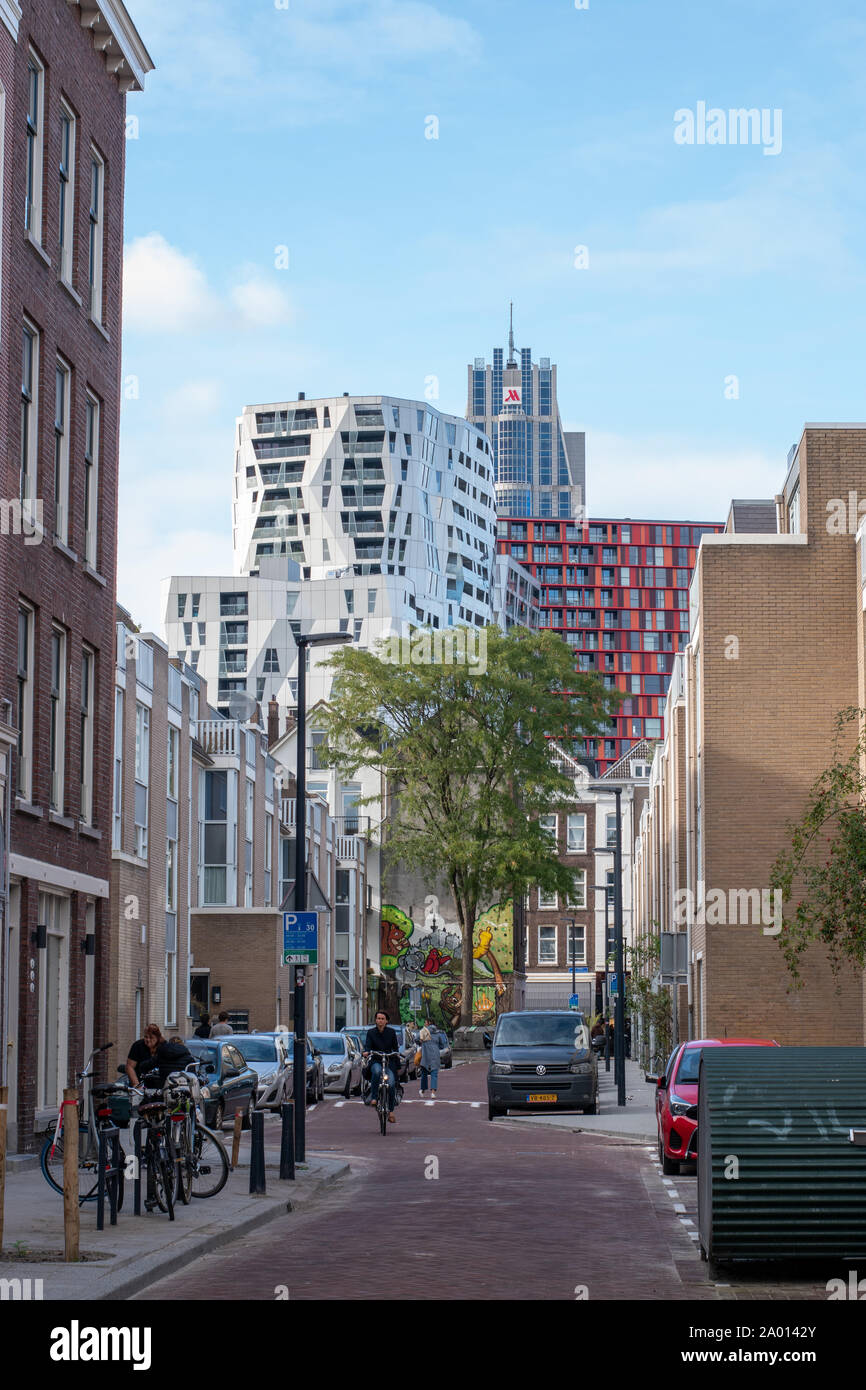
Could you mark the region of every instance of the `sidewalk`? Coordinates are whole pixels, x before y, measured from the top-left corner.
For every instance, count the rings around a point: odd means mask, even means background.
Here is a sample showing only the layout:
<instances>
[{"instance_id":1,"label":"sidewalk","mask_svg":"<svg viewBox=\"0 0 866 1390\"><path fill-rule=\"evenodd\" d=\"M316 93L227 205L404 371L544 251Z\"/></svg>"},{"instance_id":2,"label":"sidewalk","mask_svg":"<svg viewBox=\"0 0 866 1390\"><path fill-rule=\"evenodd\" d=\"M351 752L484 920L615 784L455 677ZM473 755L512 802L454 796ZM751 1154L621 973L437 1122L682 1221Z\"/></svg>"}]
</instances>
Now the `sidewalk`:
<instances>
[{"instance_id":1,"label":"sidewalk","mask_svg":"<svg viewBox=\"0 0 866 1390\"><path fill-rule=\"evenodd\" d=\"M133 1216L133 1184L125 1184L124 1203L115 1227L110 1227L107 1203L104 1231L96 1230L96 1202L80 1207L80 1250L86 1261L72 1263L9 1259L19 1241L27 1254L63 1251L63 1198L50 1188L39 1169L7 1174L3 1258L0 1263L0 1279L42 1279L45 1300L121 1300L130 1298L157 1280L232 1240L307 1205L351 1169L345 1160L311 1152L308 1144L306 1165L298 1167L295 1182L278 1180L279 1123L266 1124L266 1196L249 1195L249 1134L243 1136L238 1167L229 1176L224 1190L216 1196L176 1207L174 1223L160 1211ZM230 1155L232 1134L227 1130L222 1136Z\"/></svg>"},{"instance_id":2,"label":"sidewalk","mask_svg":"<svg viewBox=\"0 0 866 1390\"><path fill-rule=\"evenodd\" d=\"M657 1129L655 1117L655 1088L645 1081L643 1069L634 1061L626 1060L626 1106L620 1110L617 1103L617 1090L614 1079L614 1066L612 1058L610 1073L606 1072L603 1059L599 1062L599 1113L595 1116L578 1114L549 1115L536 1111L526 1115L510 1112L508 1122L540 1124L576 1132L590 1132L609 1137L629 1139L654 1147L657 1141Z\"/></svg>"}]
</instances>

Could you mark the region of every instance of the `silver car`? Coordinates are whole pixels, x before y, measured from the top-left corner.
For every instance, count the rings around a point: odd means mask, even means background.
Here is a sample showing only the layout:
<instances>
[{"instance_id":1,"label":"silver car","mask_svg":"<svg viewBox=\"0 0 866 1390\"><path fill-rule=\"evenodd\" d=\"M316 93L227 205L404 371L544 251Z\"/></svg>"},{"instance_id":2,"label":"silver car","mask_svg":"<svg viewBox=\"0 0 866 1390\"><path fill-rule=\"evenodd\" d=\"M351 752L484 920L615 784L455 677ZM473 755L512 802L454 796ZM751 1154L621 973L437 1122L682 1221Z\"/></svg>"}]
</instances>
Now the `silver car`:
<instances>
[{"instance_id":1,"label":"silver car","mask_svg":"<svg viewBox=\"0 0 866 1390\"><path fill-rule=\"evenodd\" d=\"M293 1059L281 1034L236 1034L231 1035L231 1041L243 1057L248 1067L255 1071L258 1076L256 1109L268 1109L278 1113L281 1104L293 1097Z\"/></svg>"},{"instance_id":2,"label":"silver car","mask_svg":"<svg viewBox=\"0 0 866 1390\"><path fill-rule=\"evenodd\" d=\"M346 1099L352 1094L360 1094L361 1082L361 1057L354 1040L343 1032L310 1033L310 1042L321 1054L324 1065L325 1081L325 1090L340 1091Z\"/></svg>"}]
</instances>

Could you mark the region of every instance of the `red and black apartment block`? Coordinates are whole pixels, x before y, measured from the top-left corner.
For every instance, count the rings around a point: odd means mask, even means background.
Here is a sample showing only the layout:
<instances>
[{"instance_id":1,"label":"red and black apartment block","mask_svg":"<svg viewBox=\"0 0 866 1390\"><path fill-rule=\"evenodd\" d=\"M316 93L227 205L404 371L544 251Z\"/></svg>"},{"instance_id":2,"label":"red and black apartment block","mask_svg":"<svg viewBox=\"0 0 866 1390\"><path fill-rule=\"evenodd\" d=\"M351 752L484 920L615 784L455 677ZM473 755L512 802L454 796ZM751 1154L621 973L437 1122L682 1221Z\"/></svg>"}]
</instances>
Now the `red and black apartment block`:
<instances>
[{"instance_id":1,"label":"red and black apartment block","mask_svg":"<svg viewBox=\"0 0 866 1390\"><path fill-rule=\"evenodd\" d=\"M0 1083L9 1086L10 1147L25 1151L56 1110L64 1088L92 1046L102 1043L108 1005L114 643L126 92L141 89L152 62L121 0L85 6L61 0L0 0L0 367L2 371L0 484L0 721L16 730L8 765L0 970L3 1071Z\"/></svg>"}]
</instances>

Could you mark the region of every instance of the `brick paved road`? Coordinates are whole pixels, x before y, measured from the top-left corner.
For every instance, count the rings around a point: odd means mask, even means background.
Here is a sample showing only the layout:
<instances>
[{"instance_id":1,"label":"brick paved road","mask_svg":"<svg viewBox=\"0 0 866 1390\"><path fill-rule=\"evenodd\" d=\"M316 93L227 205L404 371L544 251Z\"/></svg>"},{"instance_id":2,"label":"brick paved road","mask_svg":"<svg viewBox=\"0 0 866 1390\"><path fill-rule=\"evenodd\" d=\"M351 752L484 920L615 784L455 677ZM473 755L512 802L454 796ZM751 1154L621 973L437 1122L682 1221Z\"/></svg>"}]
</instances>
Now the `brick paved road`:
<instances>
[{"instance_id":1,"label":"brick paved road","mask_svg":"<svg viewBox=\"0 0 866 1390\"><path fill-rule=\"evenodd\" d=\"M393 1274L396 1295L408 1299L575 1299L577 1286L585 1286L589 1299L665 1300L826 1296L825 1288L715 1287L644 1146L634 1143L486 1118L486 1063L473 1063L440 1074L442 1100L426 1104L417 1100L417 1084L407 1084L404 1103L386 1138L379 1135L375 1115L358 1101L327 1100L309 1115L307 1150L346 1155L354 1171L312 1210L281 1219L155 1285L146 1298L274 1299L276 1286L285 1285L291 1299L364 1299L372 1249L379 1250Z\"/></svg>"}]
</instances>

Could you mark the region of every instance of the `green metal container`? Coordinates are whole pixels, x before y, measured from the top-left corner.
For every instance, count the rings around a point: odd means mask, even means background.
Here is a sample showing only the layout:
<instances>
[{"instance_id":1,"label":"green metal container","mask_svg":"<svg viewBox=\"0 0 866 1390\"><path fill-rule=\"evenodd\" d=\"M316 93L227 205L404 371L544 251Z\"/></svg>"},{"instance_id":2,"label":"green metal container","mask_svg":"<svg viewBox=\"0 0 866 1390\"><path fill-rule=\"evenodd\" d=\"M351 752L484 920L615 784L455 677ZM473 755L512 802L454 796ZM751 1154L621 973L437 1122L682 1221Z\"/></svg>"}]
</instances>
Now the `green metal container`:
<instances>
[{"instance_id":1,"label":"green metal container","mask_svg":"<svg viewBox=\"0 0 866 1390\"><path fill-rule=\"evenodd\" d=\"M736 1047L705 1048L701 1059L698 1110L698 1208L701 1251L704 1257L718 1262L835 1259L866 1260L866 1149L852 1144L849 1131L866 1127L866 1049L853 1047Z\"/></svg>"}]
</instances>

